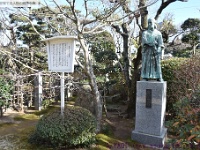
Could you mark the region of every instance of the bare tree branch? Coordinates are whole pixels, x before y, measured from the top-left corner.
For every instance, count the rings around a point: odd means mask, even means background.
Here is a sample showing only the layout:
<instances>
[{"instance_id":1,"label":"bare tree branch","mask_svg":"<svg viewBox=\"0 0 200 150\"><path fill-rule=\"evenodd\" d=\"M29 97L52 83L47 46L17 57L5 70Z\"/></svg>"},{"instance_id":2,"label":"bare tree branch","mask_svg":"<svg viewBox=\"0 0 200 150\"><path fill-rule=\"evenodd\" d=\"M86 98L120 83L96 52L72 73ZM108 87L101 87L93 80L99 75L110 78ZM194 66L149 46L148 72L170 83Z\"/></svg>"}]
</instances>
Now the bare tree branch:
<instances>
[{"instance_id":1,"label":"bare tree branch","mask_svg":"<svg viewBox=\"0 0 200 150\"><path fill-rule=\"evenodd\" d=\"M61 13L69 19L73 21L74 23L76 20L63 11L63 10L58 4L55 0L52 1L57 5L55 6L59 9L60 13ZM48 5L47 3L46 5L51 12L55 14L57 14L57 12L53 11ZM71 4L72 3L68 2L68 0L66 0L67 2ZM70 6L71 6L71 5L70 4Z\"/></svg>"},{"instance_id":2,"label":"bare tree branch","mask_svg":"<svg viewBox=\"0 0 200 150\"><path fill-rule=\"evenodd\" d=\"M164 9L170 4L177 1L186 2L188 1L186 0L165 0L167 1L162 0L162 2L159 8L155 17L154 16L155 20L157 20Z\"/></svg>"}]
</instances>

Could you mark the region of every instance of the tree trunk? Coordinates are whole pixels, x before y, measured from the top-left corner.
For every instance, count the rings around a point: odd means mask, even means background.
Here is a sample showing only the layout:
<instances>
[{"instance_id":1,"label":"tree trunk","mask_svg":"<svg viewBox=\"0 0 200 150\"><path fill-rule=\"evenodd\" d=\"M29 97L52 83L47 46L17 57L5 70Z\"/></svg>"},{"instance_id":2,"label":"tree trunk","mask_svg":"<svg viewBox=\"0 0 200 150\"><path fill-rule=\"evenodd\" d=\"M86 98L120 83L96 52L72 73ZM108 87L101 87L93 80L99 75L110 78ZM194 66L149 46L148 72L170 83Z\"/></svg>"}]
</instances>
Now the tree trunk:
<instances>
[{"instance_id":1,"label":"tree trunk","mask_svg":"<svg viewBox=\"0 0 200 150\"><path fill-rule=\"evenodd\" d=\"M198 45L199 44L193 46L193 55L197 54L196 53L196 48Z\"/></svg>"},{"instance_id":2,"label":"tree trunk","mask_svg":"<svg viewBox=\"0 0 200 150\"><path fill-rule=\"evenodd\" d=\"M0 108L0 117L3 117L3 109L1 105Z\"/></svg>"},{"instance_id":3,"label":"tree trunk","mask_svg":"<svg viewBox=\"0 0 200 150\"><path fill-rule=\"evenodd\" d=\"M95 75L94 74L92 64L90 60L89 62L89 66L90 66L89 70L90 84L90 85L92 89L92 94L93 94L95 98L94 97L95 103L95 114L97 121L97 131L96 131L97 133L101 131L101 127L102 113L102 109L103 103L101 98L100 93L98 89L98 88Z\"/></svg>"},{"instance_id":4,"label":"tree trunk","mask_svg":"<svg viewBox=\"0 0 200 150\"><path fill-rule=\"evenodd\" d=\"M128 117L133 117L135 115L134 112L134 107L133 107L135 103L133 91L133 86L131 78L131 64L130 57L131 53L128 46L129 46L129 37L128 33L129 35L127 28L125 24L122 25L123 33L124 34L121 34L123 38L123 54L122 52L123 60L125 65L124 68L124 75L126 80L127 94L128 96L127 98L129 105L127 106L131 106L131 110L130 108L127 109L128 115Z\"/></svg>"},{"instance_id":5,"label":"tree trunk","mask_svg":"<svg viewBox=\"0 0 200 150\"><path fill-rule=\"evenodd\" d=\"M133 61L134 68L133 72L132 81L132 89L131 87L132 93L132 99L133 100L129 101L127 110L128 116L128 118L131 118L135 116L136 104L136 87L137 81L141 80L140 79L140 67L142 55L141 54L141 47L138 48L137 56Z\"/></svg>"},{"instance_id":6,"label":"tree trunk","mask_svg":"<svg viewBox=\"0 0 200 150\"><path fill-rule=\"evenodd\" d=\"M83 37L83 35L79 34L78 38L82 48L83 48L85 61L84 66L81 67L84 69L84 70L89 79L89 83L91 87L92 91L92 93L94 96L95 111L95 115L97 122L97 131L96 131L97 133L100 132L101 128L102 113L102 109L103 103L101 98L100 93L98 89L98 86L96 81L96 77L95 77L92 65L92 63L89 57L88 47L87 47Z\"/></svg>"},{"instance_id":7,"label":"tree trunk","mask_svg":"<svg viewBox=\"0 0 200 150\"><path fill-rule=\"evenodd\" d=\"M146 3L147 0L140 0L139 7L142 7L144 8L140 9L141 19L141 25L143 29L146 29L148 25L148 21L147 16L148 18L148 12L147 7L143 7L147 4ZM141 30L140 33L142 32ZM141 39L141 36L140 37Z\"/></svg>"},{"instance_id":8,"label":"tree trunk","mask_svg":"<svg viewBox=\"0 0 200 150\"><path fill-rule=\"evenodd\" d=\"M142 57L141 52L141 47L138 48L137 57L133 60L134 68L132 78L132 84L131 89L133 92L132 91L132 96L133 98L129 101L127 109L128 117L129 118L131 118L135 116L136 102L136 85L138 80L140 80L140 73L139 69L141 62ZM144 7L146 4L146 0L140 0L139 5L139 7L143 7L145 8L140 9L141 19L141 25L142 29L148 28L147 27L148 23L147 22L147 18L148 14L147 7ZM144 31L140 31L140 37L139 41L141 44L141 40L142 32Z\"/></svg>"}]
</instances>

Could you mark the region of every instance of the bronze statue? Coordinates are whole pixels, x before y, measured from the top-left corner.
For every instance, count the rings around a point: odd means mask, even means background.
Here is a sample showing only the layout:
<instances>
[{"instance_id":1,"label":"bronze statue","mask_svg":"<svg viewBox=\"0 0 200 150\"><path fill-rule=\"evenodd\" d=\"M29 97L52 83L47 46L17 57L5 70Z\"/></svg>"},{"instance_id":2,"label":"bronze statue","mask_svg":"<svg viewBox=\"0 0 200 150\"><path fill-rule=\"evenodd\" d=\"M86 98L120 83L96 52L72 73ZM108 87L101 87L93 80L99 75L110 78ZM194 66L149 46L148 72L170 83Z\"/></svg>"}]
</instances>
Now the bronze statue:
<instances>
[{"instance_id":1,"label":"bronze statue","mask_svg":"<svg viewBox=\"0 0 200 150\"><path fill-rule=\"evenodd\" d=\"M158 81L163 81L162 77L161 66L161 62L160 62L162 54L162 51L164 47L162 36L161 32L156 29L155 19L148 19L148 29L142 33L142 63L141 78L144 80L156 79Z\"/></svg>"}]
</instances>

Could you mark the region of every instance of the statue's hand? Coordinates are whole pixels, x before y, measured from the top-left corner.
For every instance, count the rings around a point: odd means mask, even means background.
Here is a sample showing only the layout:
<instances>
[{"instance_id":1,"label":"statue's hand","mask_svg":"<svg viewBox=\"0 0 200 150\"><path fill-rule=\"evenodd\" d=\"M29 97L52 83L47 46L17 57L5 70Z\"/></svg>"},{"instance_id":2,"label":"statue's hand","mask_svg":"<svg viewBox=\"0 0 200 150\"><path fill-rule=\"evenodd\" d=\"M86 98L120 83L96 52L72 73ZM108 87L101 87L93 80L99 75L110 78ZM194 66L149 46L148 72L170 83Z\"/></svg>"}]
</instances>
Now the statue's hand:
<instances>
[{"instance_id":1,"label":"statue's hand","mask_svg":"<svg viewBox=\"0 0 200 150\"><path fill-rule=\"evenodd\" d=\"M161 53L162 50L161 47L158 47L157 49L158 53Z\"/></svg>"},{"instance_id":2,"label":"statue's hand","mask_svg":"<svg viewBox=\"0 0 200 150\"><path fill-rule=\"evenodd\" d=\"M162 51L161 47L158 47L157 51L157 55L161 57L162 55Z\"/></svg>"},{"instance_id":3,"label":"statue's hand","mask_svg":"<svg viewBox=\"0 0 200 150\"><path fill-rule=\"evenodd\" d=\"M155 45L156 44L152 43L149 42L144 44L147 46L154 47Z\"/></svg>"},{"instance_id":4,"label":"statue's hand","mask_svg":"<svg viewBox=\"0 0 200 150\"><path fill-rule=\"evenodd\" d=\"M153 43L148 43L148 45L154 47L156 45Z\"/></svg>"}]
</instances>

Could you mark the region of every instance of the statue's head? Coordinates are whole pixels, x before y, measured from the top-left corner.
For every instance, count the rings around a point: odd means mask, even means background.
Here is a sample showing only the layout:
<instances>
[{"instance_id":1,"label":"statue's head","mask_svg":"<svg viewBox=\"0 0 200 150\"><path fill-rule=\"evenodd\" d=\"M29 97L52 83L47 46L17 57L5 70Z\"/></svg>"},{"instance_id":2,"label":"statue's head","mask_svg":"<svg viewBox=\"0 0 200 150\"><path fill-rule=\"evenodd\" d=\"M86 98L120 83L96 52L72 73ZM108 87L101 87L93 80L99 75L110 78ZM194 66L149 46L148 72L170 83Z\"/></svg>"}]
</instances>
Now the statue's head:
<instances>
[{"instance_id":1,"label":"statue's head","mask_svg":"<svg viewBox=\"0 0 200 150\"><path fill-rule=\"evenodd\" d=\"M156 28L157 28L155 19L151 18L149 18L148 21L148 29L153 30Z\"/></svg>"}]
</instances>

